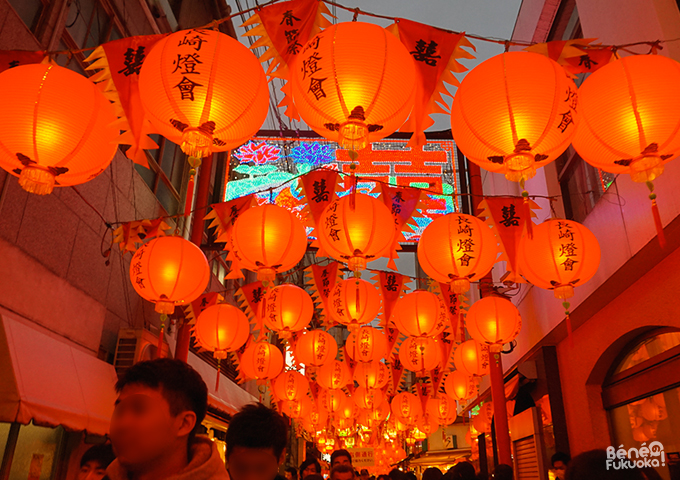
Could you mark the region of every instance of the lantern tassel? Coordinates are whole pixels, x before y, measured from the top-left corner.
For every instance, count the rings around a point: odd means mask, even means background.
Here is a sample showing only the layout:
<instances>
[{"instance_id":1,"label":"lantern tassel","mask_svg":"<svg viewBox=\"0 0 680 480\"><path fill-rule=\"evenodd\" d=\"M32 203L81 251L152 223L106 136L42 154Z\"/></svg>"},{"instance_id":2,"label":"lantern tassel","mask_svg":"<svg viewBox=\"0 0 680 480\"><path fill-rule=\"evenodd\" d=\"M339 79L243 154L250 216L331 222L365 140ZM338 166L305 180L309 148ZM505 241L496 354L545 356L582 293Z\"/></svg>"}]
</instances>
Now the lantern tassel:
<instances>
[{"instance_id":1,"label":"lantern tassel","mask_svg":"<svg viewBox=\"0 0 680 480\"><path fill-rule=\"evenodd\" d=\"M161 320L160 330L159 335L157 349L157 356L158 358L162 358L163 354L163 350L162 350L164 335L165 321L168 319L167 314L161 314L160 318Z\"/></svg>"},{"instance_id":2,"label":"lantern tassel","mask_svg":"<svg viewBox=\"0 0 680 480\"><path fill-rule=\"evenodd\" d=\"M188 183L186 195L185 204L184 215L188 217L191 212L191 209L193 202L195 171L195 170L192 166ZM194 174L191 174L192 171Z\"/></svg>"},{"instance_id":3,"label":"lantern tassel","mask_svg":"<svg viewBox=\"0 0 680 480\"><path fill-rule=\"evenodd\" d=\"M533 239L533 223L531 217L531 210L529 202L529 196L528 192L524 188L522 192L523 202L523 207L524 213L526 220L526 226L527 236L529 239ZM522 181L522 189L524 187Z\"/></svg>"},{"instance_id":4,"label":"lantern tassel","mask_svg":"<svg viewBox=\"0 0 680 480\"><path fill-rule=\"evenodd\" d=\"M216 393L219 389L219 387L221 372L221 358L218 358L217 361L217 369L216 382L215 389Z\"/></svg>"},{"instance_id":5,"label":"lantern tassel","mask_svg":"<svg viewBox=\"0 0 680 480\"><path fill-rule=\"evenodd\" d=\"M656 228L658 241L661 248L665 249L667 244L660 215L657 204L655 198L651 200L652 202L651 208L654 221Z\"/></svg>"},{"instance_id":6,"label":"lantern tassel","mask_svg":"<svg viewBox=\"0 0 680 480\"><path fill-rule=\"evenodd\" d=\"M569 306L570 308L570 303L565 300L563 303L563 307L565 308L566 322L568 338L570 348L573 348L574 344L573 345L572 325L570 317Z\"/></svg>"}]
</instances>

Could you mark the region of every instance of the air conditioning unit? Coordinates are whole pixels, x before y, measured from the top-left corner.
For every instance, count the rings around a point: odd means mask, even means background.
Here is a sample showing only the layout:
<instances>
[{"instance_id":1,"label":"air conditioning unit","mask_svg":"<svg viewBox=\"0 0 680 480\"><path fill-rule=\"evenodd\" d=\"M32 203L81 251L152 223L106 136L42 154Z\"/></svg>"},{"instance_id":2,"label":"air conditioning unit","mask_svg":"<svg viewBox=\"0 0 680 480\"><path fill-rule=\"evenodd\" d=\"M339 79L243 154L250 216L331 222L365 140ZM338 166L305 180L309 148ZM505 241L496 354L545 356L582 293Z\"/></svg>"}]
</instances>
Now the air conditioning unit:
<instances>
[{"instance_id":1,"label":"air conditioning unit","mask_svg":"<svg viewBox=\"0 0 680 480\"><path fill-rule=\"evenodd\" d=\"M122 328L119 331L114 360L114 366L119 377L129 368L134 364L141 361L154 359L158 357L158 336L155 334L145 329L129 329ZM162 348L163 357L168 358L170 355L168 344L164 341Z\"/></svg>"}]
</instances>

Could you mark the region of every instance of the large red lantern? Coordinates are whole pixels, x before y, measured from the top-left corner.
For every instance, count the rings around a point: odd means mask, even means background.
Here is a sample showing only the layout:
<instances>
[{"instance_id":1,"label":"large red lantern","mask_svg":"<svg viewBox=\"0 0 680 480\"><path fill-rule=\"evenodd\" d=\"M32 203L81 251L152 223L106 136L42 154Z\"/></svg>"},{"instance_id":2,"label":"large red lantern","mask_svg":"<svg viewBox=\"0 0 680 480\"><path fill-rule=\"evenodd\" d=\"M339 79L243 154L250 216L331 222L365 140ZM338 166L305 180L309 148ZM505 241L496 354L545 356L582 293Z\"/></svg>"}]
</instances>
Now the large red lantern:
<instances>
[{"instance_id":1,"label":"large red lantern","mask_svg":"<svg viewBox=\"0 0 680 480\"><path fill-rule=\"evenodd\" d=\"M263 380L277 377L281 373L284 364L283 355L277 347L266 342L255 342L246 348L240 359L240 366L244 374L251 379Z\"/></svg>"},{"instance_id":2,"label":"large red lantern","mask_svg":"<svg viewBox=\"0 0 680 480\"><path fill-rule=\"evenodd\" d=\"M401 422L407 424L413 424L417 419L421 417L423 413L422 404L416 396L408 392L403 392L398 394L392 399L391 408L393 415Z\"/></svg>"},{"instance_id":3,"label":"large red lantern","mask_svg":"<svg viewBox=\"0 0 680 480\"><path fill-rule=\"evenodd\" d=\"M299 263L307 250L307 237L305 227L295 214L285 208L274 205L264 205L257 207L251 208L240 214L233 226L231 241L233 253L239 265L249 270L257 272L257 279L265 282L270 282L274 280L276 273L287 271Z\"/></svg>"},{"instance_id":4,"label":"large red lantern","mask_svg":"<svg viewBox=\"0 0 680 480\"><path fill-rule=\"evenodd\" d=\"M356 329L359 325L369 323L375 319L379 312L381 307L381 296L377 288L372 283L356 278L344 280L336 284L331 293L329 301L329 310L333 319L351 329Z\"/></svg>"},{"instance_id":5,"label":"large red lantern","mask_svg":"<svg viewBox=\"0 0 680 480\"><path fill-rule=\"evenodd\" d=\"M456 349L453 357L456 368L460 371L469 375L480 376L486 375L489 371L489 347L481 344L475 340L469 340L460 344Z\"/></svg>"},{"instance_id":6,"label":"large red lantern","mask_svg":"<svg viewBox=\"0 0 680 480\"><path fill-rule=\"evenodd\" d=\"M375 360L367 363L359 363L355 366L353 377L355 382L360 386L368 389L375 388L381 388L385 386L390 379L390 370L383 362Z\"/></svg>"},{"instance_id":7,"label":"large red lantern","mask_svg":"<svg viewBox=\"0 0 680 480\"><path fill-rule=\"evenodd\" d=\"M160 313L167 314L173 313L176 305L181 305L193 301L203 293L208 284L210 276L210 268L205 256L199 247L181 237L175 236L167 236L154 239L143 245L135 252L130 265L130 278L133 286L139 295L155 304L155 310Z\"/></svg>"},{"instance_id":8,"label":"large red lantern","mask_svg":"<svg viewBox=\"0 0 680 480\"><path fill-rule=\"evenodd\" d=\"M234 351L242 347L248 339L250 328L248 318L238 307L227 304L219 304L208 307L198 316L194 329L196 341L202 348L214 352L214 357L218 359L226 359L228 351Z\"/></svg>"},{"instance_id":9,"label":"large red lantern","mask_svg":"<svg viewBox=\"0 0 680 480\"><path fill-rule=\"evenodd\" d=\"M310 413L313 407L313 402L307 395L294 400L283 400L281 403L282 412L291 418L298 419L306 418Z\"/></svg>"},{"instance_id":10,"label":"large red lantern","mask_svg":"<svg viewBox=\"0 0 680 480\"><path fill-rule=\"evenodd\" d=\"M319 368L316 374L316 382L322 387L328 389L339 389L345 387L352 379L349 369L345 363L337 360L332 360L327 362Z\"/></svg>"},{"instance_id":11,"label":"large red lantern","mask_svg":"<svg viewBox=\"0 0 680 480\"><path fill-rule=\"evenodd\" d=\"M417 250L418 260L425 273L436 281L450 284L453 291L459 294L464 293L469 290L471 280L479 279L488 273L496 261L498 253L498 241L490 227L481 220L474 216L457 213L451 213L435 219L424 229Z\"/></svg>"},{"instance_id":12,"label":"large red lantern","mask_svg":"<svg viewBox=\"0 0 680 480\"><path fill-rule=\"evenodd\" d=\"M383 395L381 390L376 388L367 388L359 386L355 390L352 396L355 403L360 409L371 410L378 407L383 402Z\"/></svg>"},{"instance_id":13,"label":"large red lantern","mask_svg":"<svg viewBox=\"0 0 680 480\"><path fill-rule=\"evenodd\" d=\"M417 290L404 296L398 300L393 310L392 319L400 332L409 336L419 337L426 336L433 337L438 335L444 331L449 322L445 304L441 298L433 293L423 290Z\"/></svg>"},{"instance_id":14,"label":"large red lantern","mask_svg":"<svg viewBox=\"0 0 680 480\"><path fill-rule=\"evenodd\" d=\"M393 217L383 202L368 195L360 194L351 194L334 200L328 204L322 213L318 230L320 246L326 253L338 261L345 262L352 271L357 272L366 269L366 263L384 255L392 245L396 230Z\"/></svg>"},{"instance_id":15,"label":"large red lantern","mask_svg":"<svg viewBox=\"0 0 680 480\"><path fill-rule=\"evenodd\" d=\"M454 400L459 401L464 401L473 397L476 393L477 383L473 376L460 370L453 370L447 376L444 383L446 394Z\"/></svg>"},{"instance_id":16,"label":"large red lantern","mask_svg":"<svg viewBox=\"0 0 680 480\"><path fill-rule=\"evenodd\" d=\"M347 339L345 346L346 351L350 358L358 362L369 362L379 360L385 357L387 354L388 345L386 336L378 329L371 327L362 327L351 332Z\"/></svg>"},{"instance_id":17,"label":"large red lantern","mask_svg":"<svg viewBox=\"0 0 680 480\"><path fill-rule=\"evenodd\" d=\"M312 318L314 311L313 301L307 292L303 289L295 285L289 284L285 284L270 288L265 296L265 303L267 310L264 321L267 326L281 335L285 337L289 336L291 332L302 330L308 325Z\"/></svg>"},{"instance_id":18,"label":"large red lantern","mask_svg":"<svg viewBox=\"0 0 680 480\"><path fill-rule=\"evenodd\" d=\"M226 151L241 145L260 129L267 115L269 103L269 88L263 70L256 57L238 40L220 32L207 29L177 31L156 43L146 57L139 78L139 87L142 103L154 128L167 139L181 146L182 150L191 157L203 157L212 152Z\"/></svg>"},{"instance_id":19,"label":"large red lantern","mask_svg":"<svg viewBox=\"0 0 680 480\"><path fill-rule=\"evenodd\" d=\"M309 389L309 382L305 376L294 370L289 370L282 373L274 380L274 395L280 400L286 400L290 401L299 400L306 396Z\"/></svg>"},{"instance_id":20,"label":"large red lantern","mask_svg":"<svg viewBox=\"0 0 680 480\"><path fill-rule=\"evenodd\" d=\"M338 389L336 390L325 390L319 393L318 399L319 407L324 410L329 414L334 414L344 409L347 404L351 403L344 391Z\"/></svg>"},{"instance_id":21,"label":"large red lantern","mask_svg":"<svg viewBox=\"0 0 680 480\"><path fill-rule=\"evenodd\" d=\"M457 416L457 406L455 401L445 396L440 395L438 398L428 398L426 405L426 410L430 418L442 426L449 425L455 421Z\"/></svg>"},{"instance_id":22,"label":"large red lantern","mask_svg":"<svg viewBox=\"0 0 680 480\"><path fill-rule=\"evenodd\" d=\"M468 332L472 338L481 344L489 345L492 350L500 351L503 345L510 342L516 338L520 331L522 322L518 309L512 302L496 295L483 298L474 303L469 309L465 320L465 324Z\"/></svg>"},{"instance_id":23,"label":"large red lantern","mask_svg":"<svg viewBox=\"0 0 680 480\"><path fill-rule=\"evenodd\" d=\"M441 364L441 349L438 341L429 337L409 337L402 342L399 351L399 358L401 362L407 370L418 373L423 373L428 372Z\"/></svg>"},{"instance_id":24,"label":"large red lantern","mask_svg":"<svg viewBox=\"0 0 680 480\"><path fill-rule=\"evenodd\" d=\"M537 168L552 162L567 149L574 135L578 118L576 113L577 89L574 83L559 64L543 55L527 52L507 52L484 61L468 73L456 92L451 111L452 133L456 143L467 158L486 170L505 174L506 178L512 181L524 182L534 176Z\"/></svg>"},{"instance_id":25,"label":"large red lantern","mask_svg":"<svg viewBox=\"0 0 680 480\"><path fill-rule=\"evenodd\" d=\"M297 361L307 366L321 366L335 359L337 352L337 345L335 339L329 334L322 330L311 330L303 333L298 339L295 348L295 356Z\"/></svg>"},{"instance_id":26,"label":"large red lantern","mask_svg":"<svg viewBox=\"0 0 680 480\"><path fill-rule=\"evenodd\" d=\"M396 131L404 122L412 109L416 87L416 75L414 62L408 51L396 37L377 25L360 22L343 22L326 29L310 40L297 57L291 72L291 79L293 98L300 115L306 124L322 136L332 141L340 143L341 147L353 151L358 151L366 147L368 143L384 137Z\"/></svg>"}]
</instances>

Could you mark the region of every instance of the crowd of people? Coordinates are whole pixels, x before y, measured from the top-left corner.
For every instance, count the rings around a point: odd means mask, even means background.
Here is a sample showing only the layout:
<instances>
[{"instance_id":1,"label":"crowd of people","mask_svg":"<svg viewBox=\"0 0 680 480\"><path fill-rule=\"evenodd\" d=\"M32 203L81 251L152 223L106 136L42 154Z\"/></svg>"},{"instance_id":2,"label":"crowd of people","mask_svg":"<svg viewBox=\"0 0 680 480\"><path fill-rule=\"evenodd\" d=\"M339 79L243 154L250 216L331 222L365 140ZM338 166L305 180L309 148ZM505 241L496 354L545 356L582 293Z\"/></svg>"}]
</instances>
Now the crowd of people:
<instances>
[{"instance_id":1,"label":"crowd of people","mask_svg":"<svg viewBox=\"0 0 680 480\"><path fill-rule=\"evenodd\" d=\"M207 437L196 433L206 415L208 392L205 382L193 368L180 360L159 359L137 363L126 371L115 385L118 395L111 421L110 444L92 446L81 458L78 480L325 480L319 459L309 457L297 468L289 466L285 469L285 478L279 472L284 465L288 435L288 424L282 415L260 403L247 405L231 418L226 434L226 468L215 443ZM579 455L572 460L565 454L555 454L551 463L555 478L562 480L656 480L662 478L652 469L607 470L606 450L593 450ZM396 468L385 474L373 476L365 469L355 470L350 452L340 449L332 452L328 480L418 480L417 475ZM461 461L444 473L438 468L426 468L419 480L489 480L479 476L471 462ZM500 464L489 477L494 480L513 480L512 466Z\"/></svg>"}]
</instances>

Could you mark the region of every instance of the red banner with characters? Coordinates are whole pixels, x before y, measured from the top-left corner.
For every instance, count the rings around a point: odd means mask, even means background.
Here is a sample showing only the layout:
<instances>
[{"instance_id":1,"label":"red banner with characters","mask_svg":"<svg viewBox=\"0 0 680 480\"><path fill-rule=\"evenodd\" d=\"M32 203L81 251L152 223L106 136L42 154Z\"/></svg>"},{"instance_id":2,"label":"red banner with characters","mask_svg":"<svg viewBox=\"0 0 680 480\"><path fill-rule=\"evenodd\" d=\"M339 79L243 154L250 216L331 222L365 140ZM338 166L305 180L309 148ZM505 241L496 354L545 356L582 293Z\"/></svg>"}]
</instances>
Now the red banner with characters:
<instances>
[{"instance_id":1,"label":"red banner with characters","mask_svg":"<svg viewBox=\"0 0 680 480\"><path fill-rule=\"evenodd\" d=\"M0 73L1 73L8 69L23 65L45 63L49 60L44 51L32 51L10 50L0 50Z\"/></svg>"},{"instance_id":2,"label":"red banner with characters","mask_svg":"<svg viewBox=\"0 0 680 480\"><path fill-rule=\"evenodd\" d=\"M379 183L378 186L381 198L390 211L394 219L396 232L393 244L390 251L389 259L387 267L396 270L397 268L394 261L397 257L397 252L400 248L399 242L406 241L402 231L414 217L420 216L418 209L423 207L422 201L423 193L420 189L407 187L393 187L385 183Z\"/></svg>"},{"instance_id":3,"label":"red banner with characters","mask_svg":"<svg viewBox=\"0 0 680 480\"><path fill-rule=\"evenodd\" d=\"M206 220L212 220L208 228L215 228L216 242L225 242L225 249L230 249L231 230L238 217L245 211L256 204L256 198L254 194L253 194L226 202L211 205L211 211L203 218Z\"/></svg>"},{"instance_id":4,"label":"red banner with characters","mask_svg":"<svg viewBox=\"0 0 680 480\"><path fill-rule=\"evenodd\" d=\"M395 272L378 271L372 279L377 283L382 295L383 303L383 315L381 324L384 328L391 325L390 318L395 304L408 288L405 284L405 280L409 278Z\"/></svg>"},{"instance_id":5,"label":"red banner with characters","mask_svg":"<svg viewBox=\"0 0 680 480\"><path fill-rule=\"evenodd\" d=\"M317 305L321 305L322 314L324 318L324 324L329 328L333 322L328 313L328 300L332 291L335 286L342 278L342 273L339 262L332 262L324 266L316 265L311 265L304 270L307 277L306 283L311 286L312 297Z\"/></svg>"},{"instance_id":6,"label":"red banner with characters","mask_svg":"<svg viewBox=\"0 0 680 480\"><path fill-rule=\"evenodd\" d=\"M528 46L524 50L546 56L564 67L568 74L573 77L577 74L586 73L591 73L604 66L614 59L614 51L612 47L597 45L593 45L594 38L578 39L546 42Z\"/></svg>"},{"instance_id":7,"label":"red banner with characters","mask_svg":"<svg viewBox=\"0 0 680 480\"><path fill-rule=\"evenodd\" d=\"M260 280L243 286L235 293L235 297L239 303L240 307L244 310L250 321L252 327L251 330L258 339L262 332L263 325L262 308L264 297L266 293L266 289Z\"/></svg>"},{"instance_id":8,"label":"red banner with characters","mask_svg":"<svg viewBox=\"0 0 680 480\"><path fill-rule=\"evenodd\" d=\"M304 205L303 212L306 216L308 221L308 225L316 229L322 214L327 205L337 198L338 183L339 175L337 171L324 168L322 168L311 171L300 178L298 185L302 192ZM315 247L320 247L318 240L315 240L311 245ZM325 256L321 250L316 256Z\"/></svg>"}]
</instances>

